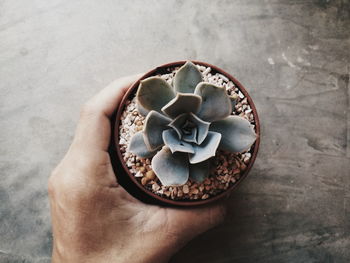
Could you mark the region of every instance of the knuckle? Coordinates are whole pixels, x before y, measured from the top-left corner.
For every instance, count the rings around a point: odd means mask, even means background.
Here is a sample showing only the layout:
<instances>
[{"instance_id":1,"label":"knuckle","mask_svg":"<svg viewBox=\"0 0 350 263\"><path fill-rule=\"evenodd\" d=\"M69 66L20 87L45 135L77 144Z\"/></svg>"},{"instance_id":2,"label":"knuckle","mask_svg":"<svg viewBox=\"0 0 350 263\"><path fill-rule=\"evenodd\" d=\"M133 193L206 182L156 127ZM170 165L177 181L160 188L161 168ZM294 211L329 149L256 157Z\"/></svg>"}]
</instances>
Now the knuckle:
<instances>
[{"instance_id":1,"label":"knuckle","mask_svg":"<svg viewBox=\"0 0 350 263\"><path fill-rule=\"evenodd\" d=\"M52 197L55 195L59 195L64 190L66 169L60 164L52 171L47 183L48 191L49 196Z\"/></svg>"}]
</instances>

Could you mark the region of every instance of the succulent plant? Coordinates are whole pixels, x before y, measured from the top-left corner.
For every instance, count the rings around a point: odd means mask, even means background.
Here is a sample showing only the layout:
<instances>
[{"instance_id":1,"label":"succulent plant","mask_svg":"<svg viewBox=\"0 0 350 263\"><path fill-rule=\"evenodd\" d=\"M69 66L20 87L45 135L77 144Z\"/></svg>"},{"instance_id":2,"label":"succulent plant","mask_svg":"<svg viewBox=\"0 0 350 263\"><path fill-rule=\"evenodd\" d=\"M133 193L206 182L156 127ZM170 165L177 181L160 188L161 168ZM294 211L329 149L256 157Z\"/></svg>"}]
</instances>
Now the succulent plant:
<instances>
[{"instance_id":1,"label":"succulent plant","mask_svg":"<svg viewBox=\"0 0 350 263\"><path fill-rule=\"evenodd\" d=\"M225 88L208 83L202 81L202 74L192 62L187 62L178 70L173 79L172 86L161 77L150 77L141 81L136 94L137 106L140 113L146 116L143 130L138 132L133 136L129 145L129 151L142 158L148 158L153 157L151 162L152 168L163 185L184 185L190 178L197 182L202 182L209 174L210 157L214 157L218 148L231 152L238 153L248 150L256 139L256 135L251 124L246 119L231 115L236 98L231 98L227 93Z\"/></svg>"}]
</instances>

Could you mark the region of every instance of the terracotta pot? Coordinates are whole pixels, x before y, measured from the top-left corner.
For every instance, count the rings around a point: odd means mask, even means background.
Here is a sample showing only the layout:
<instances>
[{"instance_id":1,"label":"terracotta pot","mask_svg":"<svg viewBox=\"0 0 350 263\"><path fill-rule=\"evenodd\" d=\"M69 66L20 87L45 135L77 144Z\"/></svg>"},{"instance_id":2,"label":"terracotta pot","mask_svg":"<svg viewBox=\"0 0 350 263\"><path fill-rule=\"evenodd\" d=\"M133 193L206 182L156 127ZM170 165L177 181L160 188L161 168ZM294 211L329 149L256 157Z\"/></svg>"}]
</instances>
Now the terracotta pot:
<instances>
[{"instance_id":1,"label":"terracotta pot","mask_svg":"<svg viewBox=\"0 0 350 263\"><path fill-rule=\"evenodd\" d=\"M123 159L119 146L119 133L120 117L124 110L126 101L134 96L141 80L157 74L167 74L167 68L172 68L181 66L187 61L178 61L162 65L148 72L144 75L131 86L126 93L121 102L116 113L112 119L112 136L109 152L111 157L113 168L116 174L119 184L123 186L130 194L142 201L148 203L172 206L196 206L211 203L226 196L228 194L240 184L247 176L256 158L258 152L260 139L260 126L257 112L253 102L248 93L239 81L237 81L234 77L217 67L207 63L196 61L192 61L193 63L205 66L206 67L211 67L212 72L217 72L225 76L234 83L245 96L247 99L253 113L256 127L256 132L258 136L256 141L252 147L252 156L248 164L246 169L237 182L232 185L225 191L217 195L204 200L171 200L157 195L143 187L130 172Z\"/></svg>"}]
</instances>

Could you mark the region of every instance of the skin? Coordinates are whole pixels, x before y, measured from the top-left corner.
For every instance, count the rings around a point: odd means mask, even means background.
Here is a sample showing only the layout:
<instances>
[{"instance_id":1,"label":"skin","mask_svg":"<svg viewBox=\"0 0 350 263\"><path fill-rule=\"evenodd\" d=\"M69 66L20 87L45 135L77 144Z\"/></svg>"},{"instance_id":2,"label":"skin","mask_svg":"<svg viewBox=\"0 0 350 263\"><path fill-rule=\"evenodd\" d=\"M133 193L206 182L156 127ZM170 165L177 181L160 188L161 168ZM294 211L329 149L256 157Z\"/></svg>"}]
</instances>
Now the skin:
<instances>
[{"instance_id":1,"label":"skin","mask_svg":"<svg viewBox=\"0 0 350 263\"><path fill-rule=\"evenodd\" d=\"M48 183L53 233L53 245L52 262L167 262L173 254L186 244L189 240L215 226L223 221L226 209L224 203L217 203L211 206L187 209L168 208L145 204L129 195L118 183L112 168L110 158L107 151L110 140L111 132L110 118L117 107L130 84L140 76L133 76L116 80L91 99L83 106L73 142L65 156L52 173Z\"/></svg>"}]
</instances>

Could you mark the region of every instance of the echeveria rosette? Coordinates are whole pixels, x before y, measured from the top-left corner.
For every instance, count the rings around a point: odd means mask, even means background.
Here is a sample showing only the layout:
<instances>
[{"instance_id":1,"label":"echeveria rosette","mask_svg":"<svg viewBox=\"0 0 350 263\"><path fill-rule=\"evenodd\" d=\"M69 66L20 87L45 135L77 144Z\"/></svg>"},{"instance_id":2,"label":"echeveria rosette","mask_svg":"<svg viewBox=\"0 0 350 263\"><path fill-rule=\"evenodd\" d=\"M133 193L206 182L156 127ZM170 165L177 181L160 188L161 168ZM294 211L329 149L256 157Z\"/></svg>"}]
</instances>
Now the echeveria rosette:
<instances>
[{"instance_id":1,"label":"echeveria rosette","mask_svg":"<svg viewBox=\"0 0 350 263\"><path fill-rule=\"evenodd\" d=\"M160 77L150 77L141 81L136 95L138 111L146 117L143 130L134 135L129 145L129 151L142 158L152 158L152 168L163 185L184 185L190 178L197 182L202 182L209 174L210 158L216 155L217 148L236 153L247 151L256 140L256 135L252 126L247 119L231 115L234 103L227 93L225 88L202 81L202 75L193 63L188 62L175 73L172 86Z\"/></svg>"}]
</instances>

